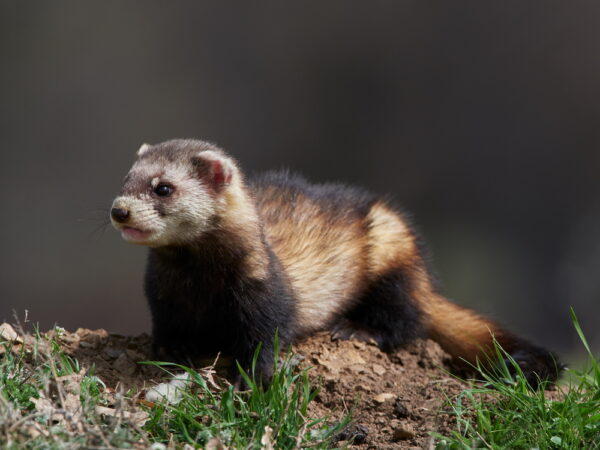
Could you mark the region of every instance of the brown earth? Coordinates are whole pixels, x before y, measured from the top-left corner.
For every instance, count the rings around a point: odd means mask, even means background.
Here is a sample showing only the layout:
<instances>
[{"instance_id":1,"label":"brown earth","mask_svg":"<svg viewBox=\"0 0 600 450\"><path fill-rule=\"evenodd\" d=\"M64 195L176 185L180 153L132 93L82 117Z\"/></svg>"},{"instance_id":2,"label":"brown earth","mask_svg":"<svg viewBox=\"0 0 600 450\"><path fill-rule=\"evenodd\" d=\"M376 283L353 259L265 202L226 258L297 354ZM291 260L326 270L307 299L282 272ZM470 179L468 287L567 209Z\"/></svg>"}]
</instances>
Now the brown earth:
<instances>
[{"instance_id":1,"label":"brown earth","mask_svg":"<svg viewBox=\"0 0 600 450\"><path fill-rule=\"evenodd\" d=\"M354 439L351 448L378 449L432 448L431 432L446 432L451 425L449 417L441 412L447 397L453 397L466 387L447 374L448 356L433 341L418 341L406 348L390 354L383 353L373 344L355 341L333 341L329 335L321 333L295 346L294 351L302 360L301 365L311 368L309 373L313 384L321 388L310 412L316 416L329 416L333 421L342 417L348 412L352 413L352 423L339 438L341 447L346 440ZM61 332L59 341L67 353L76 358L83 368L95 367L95 374L111 389L148 387L165 380L164 373L153 367L137 363L149 359L150 336L144 334L133 337L110 334L104 330L78 329L75 333Z\"/></svg>"},{"instance_id":2,"label":"brown earth","mask_svg":"<svg viewBox=\"0 0 600 450\"><path fill-rule=\"evenodd\" d=\"M320 334L295 347L297 353L304 356L307 365L312 367L311 372L314 382L322 388L313 407L315 414L324 415L350 410L354 421L342 438L354 437L355 448L388 449L432 448L431 432L449 431L449 417L441 412L446 400L456 395L466 386L450 376L447 371L448 356L434 341L420 339L408 347L390 354L380 351L376 345L355 341L333 341L328 334Z\"/></svg>"}]
</instances>

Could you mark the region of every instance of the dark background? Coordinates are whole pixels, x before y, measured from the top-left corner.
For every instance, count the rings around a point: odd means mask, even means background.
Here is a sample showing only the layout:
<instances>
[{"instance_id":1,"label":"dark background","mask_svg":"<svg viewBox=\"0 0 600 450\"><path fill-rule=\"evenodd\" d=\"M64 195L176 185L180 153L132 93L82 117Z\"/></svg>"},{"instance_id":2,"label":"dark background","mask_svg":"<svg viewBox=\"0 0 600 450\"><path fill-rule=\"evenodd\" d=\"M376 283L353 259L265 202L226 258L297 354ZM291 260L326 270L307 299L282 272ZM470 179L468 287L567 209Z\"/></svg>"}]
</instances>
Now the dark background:
<instances>
[{"instance_id":1,"label":"dark background","mask_svg":"<svg viewBox=\"0 0 600 450\"><path fill-rule=\"evenodd\" d=\"M24 310L45 329L56 323L67 328L100 327L128 335L150 330L141 284L146 250L125 244L112 228L93 232L101 225L140 144L178 137L198 137L216 142L234 154L248 172L288 166L318 181L335 180L357 183L392 197L413 215L432 252L445 294L463 304L473 306L530 338L567 354L580 349L567 310L573 304L595 349L600 347L600 200L600 52L600 2L322 2L128 2L108 1L0 2L0 206L0 321Z\"/></svg>"}]
</instances>

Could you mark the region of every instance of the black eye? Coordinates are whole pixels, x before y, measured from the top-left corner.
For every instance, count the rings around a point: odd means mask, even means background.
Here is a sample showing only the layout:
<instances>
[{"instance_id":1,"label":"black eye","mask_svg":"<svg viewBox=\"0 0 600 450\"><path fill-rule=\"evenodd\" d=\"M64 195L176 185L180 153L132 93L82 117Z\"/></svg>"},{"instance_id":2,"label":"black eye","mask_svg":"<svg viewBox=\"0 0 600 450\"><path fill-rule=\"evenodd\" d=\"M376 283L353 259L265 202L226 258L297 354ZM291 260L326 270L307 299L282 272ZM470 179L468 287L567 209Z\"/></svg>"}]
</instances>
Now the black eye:
<instances>
[{"instance_id":1,"label":"black eye","mask_svg":"<svg viewBox=\"0 0 600 450\"><path fill-rule=\"evenodd\" d=\"M159 196L164 197L171 195L173 191L173 187L167 184L158 184L154 189L154 193Z\"/></svg>"}]
</instances>

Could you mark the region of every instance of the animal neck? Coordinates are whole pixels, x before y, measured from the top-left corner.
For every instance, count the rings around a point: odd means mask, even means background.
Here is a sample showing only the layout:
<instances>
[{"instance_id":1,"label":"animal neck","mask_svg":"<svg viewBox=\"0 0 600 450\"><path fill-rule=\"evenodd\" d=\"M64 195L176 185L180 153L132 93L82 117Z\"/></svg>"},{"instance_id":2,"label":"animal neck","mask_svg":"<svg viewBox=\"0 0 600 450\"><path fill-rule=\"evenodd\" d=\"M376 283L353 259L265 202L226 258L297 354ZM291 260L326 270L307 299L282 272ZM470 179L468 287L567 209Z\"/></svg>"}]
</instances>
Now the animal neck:
<instances>
[{"instance_id":1,"label":"animal neck","mask_svg":"<svg viewBox=\"0 0 600 450\"><path fill-rule=\"evenodd\" d=\"M153 249L159 257L181 262L186 265L193 261L195 267L214 274L235 272L243 278L263 280L268 276L269 262L269 254L264 237L262 224L251 197L241 183L229 187L218 200L214 223L210 230L204 233L194 241L184 245L164 247Z\"/></svg>"},{"instance_id":2,"label":"animal neck","mask_svg":"<svg viewBox=\"0 0 600 450\"><path fill-rule=\"evenodd\" d=\"M258 214L254 201L245 184L240 173L225 191L220 199L221 211L218 225L215 230L218 235L216 239L222 246L243 256L243 271L248 277L261 280L267 278L269 265L269 254L264 236L263 226Z\"/></svg>"}]
</instances>

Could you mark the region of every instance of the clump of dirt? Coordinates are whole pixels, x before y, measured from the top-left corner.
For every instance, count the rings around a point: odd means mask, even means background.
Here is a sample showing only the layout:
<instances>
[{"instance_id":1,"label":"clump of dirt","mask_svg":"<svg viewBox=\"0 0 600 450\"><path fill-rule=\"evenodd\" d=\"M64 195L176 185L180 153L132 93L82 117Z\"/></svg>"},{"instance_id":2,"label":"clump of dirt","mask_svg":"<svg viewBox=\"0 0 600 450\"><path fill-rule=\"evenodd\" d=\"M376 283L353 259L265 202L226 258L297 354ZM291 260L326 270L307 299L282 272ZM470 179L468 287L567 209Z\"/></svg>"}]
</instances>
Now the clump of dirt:
<instances>
[{"instance_id":1,"label":"clump of dirt","mask_svg":"<svg viewBox=\"0 0 600 450\"><path fill-rule=\"evenodd\" d=\"M314 415L331 417L331 421L338 420L348 412L352 412L352 423L339 437L339 445L352 443L351 448L378 449L428 448L432 445L431 432L447 432L451 426L450 418L441 411L445 400L459 393L465 386L450 376L447 371L449 358L437 344L428 340L418 340L406 348L392 353L384 353L374 344L356 341L332 340L329 334L320 333L294 346L294 351L302 359L301 366L310 367L309 375L314 386L318 386L320 390L310 412ZM111 334L104 330L80 329L73 333L55 329L48 332L48 336L54 336L66 352L78 360L82 368L94 368L94 373L112 390L135 388L142 389L165 381L165 373L158 368L138 363L150 359L150 337L146 334L133 337Z\"/></svg>"}]
</instances>

